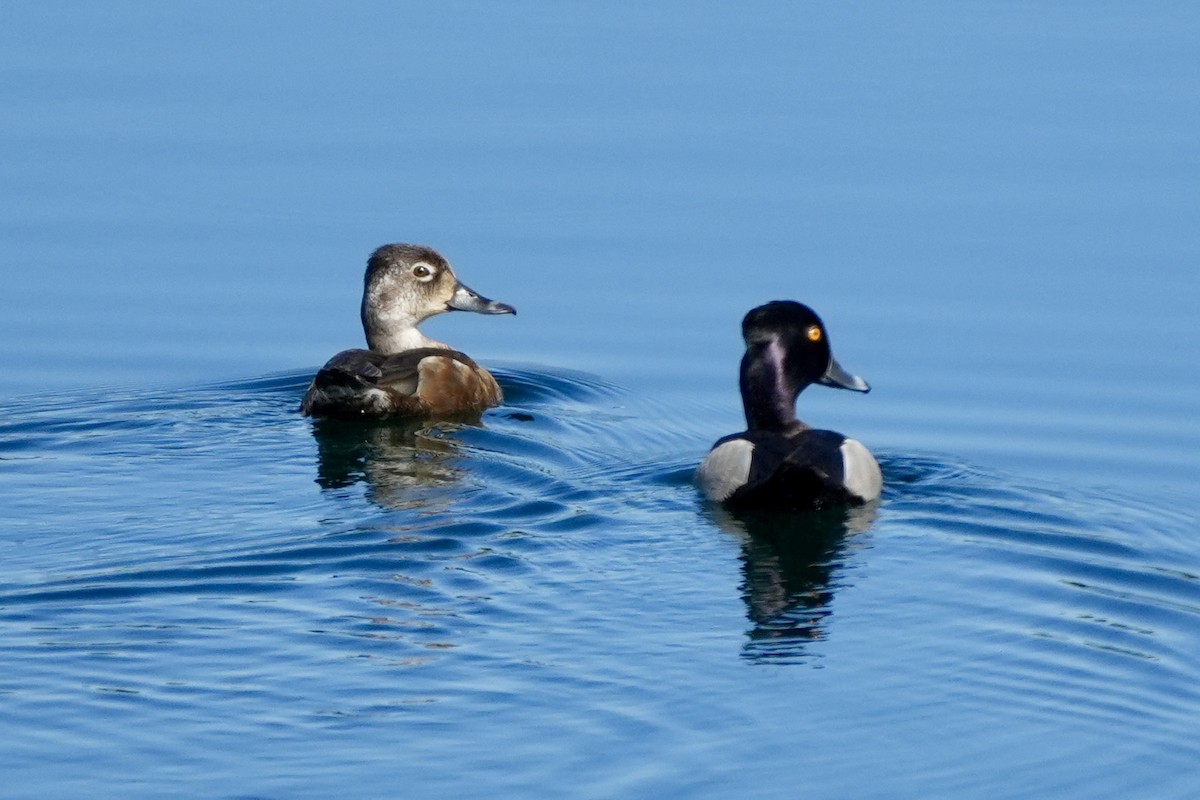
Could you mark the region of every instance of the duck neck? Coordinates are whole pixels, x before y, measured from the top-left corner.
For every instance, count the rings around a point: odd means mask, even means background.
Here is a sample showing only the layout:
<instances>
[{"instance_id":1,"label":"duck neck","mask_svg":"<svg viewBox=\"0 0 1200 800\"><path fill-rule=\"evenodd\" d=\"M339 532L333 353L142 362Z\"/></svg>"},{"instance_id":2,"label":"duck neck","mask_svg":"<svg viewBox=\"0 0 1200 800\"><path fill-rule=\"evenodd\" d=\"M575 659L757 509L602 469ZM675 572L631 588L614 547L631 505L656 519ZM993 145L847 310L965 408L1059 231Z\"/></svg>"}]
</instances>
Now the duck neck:
<instances>
[{"instance_id":1,"label":"duck neck","mask_svg":"<svg viewBox=\"0 0 1200 800\"><path fill-rule=\"evenodd\" d=\"M394 313L382 313L376 309L364 304L361 315L368 348L385 356L420 348L432 348L449 349L449 346L425 336L416 328L418 320Z\"/></svg>"},{"instance_id":2,"label":"duck neck","mask_svg":"<svg viewBox=\"0 0 1200 800\"><path fill-rule=\"evenodd\" d=\"M416 327L395 331L367 333L367 343L370 350L385 355L391 355L415 349L424 348L450 349L448 345L424 336Z\"/></svg>"},{"instance_id":3,"label":"duck neck","mask_svg":"<svg viewBox=\"0 0 1200 800\"><path fill-rule=\"evenodd\" d=\"M788 376L785 369L783 348L776 340L750 345L742 360L740 374L740 386L748 430L782 431L801 425L795 414L795 402L800 390Z\"/></svg>"}]
</instances>

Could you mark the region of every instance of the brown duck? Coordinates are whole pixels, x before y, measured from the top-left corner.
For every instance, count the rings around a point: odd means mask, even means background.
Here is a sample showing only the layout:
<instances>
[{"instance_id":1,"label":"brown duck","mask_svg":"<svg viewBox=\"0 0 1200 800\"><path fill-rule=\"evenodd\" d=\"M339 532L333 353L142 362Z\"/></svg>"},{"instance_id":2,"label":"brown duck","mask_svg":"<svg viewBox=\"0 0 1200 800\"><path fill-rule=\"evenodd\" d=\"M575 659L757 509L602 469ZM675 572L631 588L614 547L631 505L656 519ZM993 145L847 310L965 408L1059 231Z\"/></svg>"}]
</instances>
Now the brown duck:
<instances>
[{"instance_id":1,"label":"brown duck","mask_svg":"<svg viewBox=\"0 0 1200 800\"><path fill-rule=\"evenodd\" d=\"M349 419L397 417L414 418L473 416L502 402L502 391L492 375L463 353L423 335L416 326L430 317L453 309L488 314L516 314L514 307L487 299L460 283L445 258L428 247L408 244L388 244L377 249L369 259L365 276L361 313L368 349L351 349L338 353L318 371L305 395L299 411L307 416Z\"/></svg>"}]
</instances>

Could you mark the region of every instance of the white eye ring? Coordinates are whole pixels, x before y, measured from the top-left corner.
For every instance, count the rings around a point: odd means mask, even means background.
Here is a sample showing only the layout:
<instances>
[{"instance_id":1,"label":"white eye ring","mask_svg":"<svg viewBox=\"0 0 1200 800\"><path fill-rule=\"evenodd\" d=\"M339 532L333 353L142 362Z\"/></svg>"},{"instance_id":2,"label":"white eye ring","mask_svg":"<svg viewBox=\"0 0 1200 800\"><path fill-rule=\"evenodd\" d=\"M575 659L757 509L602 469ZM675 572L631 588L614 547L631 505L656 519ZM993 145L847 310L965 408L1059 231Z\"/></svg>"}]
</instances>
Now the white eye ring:
<instances>
[{"instance_id":1,"label":"white eye ring","mask_svg":"<svg viewBox=\"0 0 1200 800\"><path fill-rule=\"evenodd\" d=\"M417 262L412 268L412 273L414 277L423 282L428 282L434 277L435 271L433 267L423 262Z\"/></svg>"}]
</instances>

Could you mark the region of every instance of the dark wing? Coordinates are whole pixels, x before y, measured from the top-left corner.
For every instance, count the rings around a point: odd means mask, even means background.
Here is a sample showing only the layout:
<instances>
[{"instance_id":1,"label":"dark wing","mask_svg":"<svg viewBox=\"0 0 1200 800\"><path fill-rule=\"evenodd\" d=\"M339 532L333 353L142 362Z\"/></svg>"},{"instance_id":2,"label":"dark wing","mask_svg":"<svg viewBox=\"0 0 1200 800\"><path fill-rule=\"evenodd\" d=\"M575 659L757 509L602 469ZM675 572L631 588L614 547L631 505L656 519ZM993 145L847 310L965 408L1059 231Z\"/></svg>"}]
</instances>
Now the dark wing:
<instances>
[{"instance_id":1,"label":"dark wing","mask_svg":"<svg viewBox=\"0 0 1200 800\"><path fill-rule=\"evenodd\" d=\"M302 401L301 412L309 416L326 416L354 419L365 417L400 416L425 416L431 411L426 402L417 396L421 376L420 367L422 360L432 357L460 362L473 369L477 369L475 362L465 355L456 351L438 348L419 348L388 356L362 349L347 350L337 354L319 370Z\"/></svg>"},{"instance_id":2,"label":"dark wing","mask_svg":"<svg viewBox=\"0 0 1200 800\"><path fill-rule=\"evenodd\" d=\"M358 349L350 349L339 353L329 360L318 372L314 379L315 384L322 386L345 385L374 385L382 375L380 365L386 358L370 350Z\"/></svg>"},{"instance_id":3,"label":"dark wing","mask_svg":"<svg viewBox=\"0 0 1200 800\"><path fill-rule=\"evenodd\" d=\"M441 348L419 348L388 356L375 356L379 360L375 362L381 373L377 381L379 385L410 395L416 394L420 377L420 364L424 359L433 357L461 363L474 370L478 368L477 364L468 356L458 351Z\"/></svg>"},{"instance_id":4,"label":"dark wing","mask_svg":"<svg viewBox=\"0 0 1200 800\"><path fill-rule=\"evenodd\" d=\"M417 360L404 359L407 353L399 356L385 356L365 349L353 349L338 353L317 372L304 397L300 409L304 415L344 418L380 417L395 414L417 415L423 411L414 396L417 383Z\"/></svg>"}]
</instances>

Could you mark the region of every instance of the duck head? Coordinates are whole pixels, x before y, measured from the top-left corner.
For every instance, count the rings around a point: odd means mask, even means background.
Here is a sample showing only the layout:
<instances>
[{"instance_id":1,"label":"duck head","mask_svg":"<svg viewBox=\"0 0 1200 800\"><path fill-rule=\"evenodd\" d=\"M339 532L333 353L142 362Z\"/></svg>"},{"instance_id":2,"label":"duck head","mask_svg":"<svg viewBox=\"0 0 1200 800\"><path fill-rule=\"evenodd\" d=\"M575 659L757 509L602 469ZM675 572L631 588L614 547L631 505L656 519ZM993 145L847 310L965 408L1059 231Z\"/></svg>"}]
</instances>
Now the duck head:
<instances>
[{"instance_id":1,"label":"duck head","mask_svg":"<svg viewBox=\"0 0 1200 800\"><path fill-rule=\"evenodd\" d=\"M870 391L869 385L861 378L846 371L833 356L826 327L811 308L795 301L774 301L751 310L743 320L742 329L747 350L741 362L740 385L748 427L752 430L782 430L799 424L795 414L795 400L802 390L813 383L865 393Z\"/></svg>"},{"instance_id":2,"label":"duck head","mask_svg":"<svg viewBox=\"0 0 1200 800\"><path fill-rule=\"evenodd\" d=\"M416 329L419 324L432 316L454 310L469 311L486 314L516 314L512 306L483 297L460 282L447 260L431 248L409 244L389 244L379 248L370 256L365 276L361 315L368 346L373 351L390 354L420 347L447 347L426 337Z\"/></svg>"}]
</instances>

